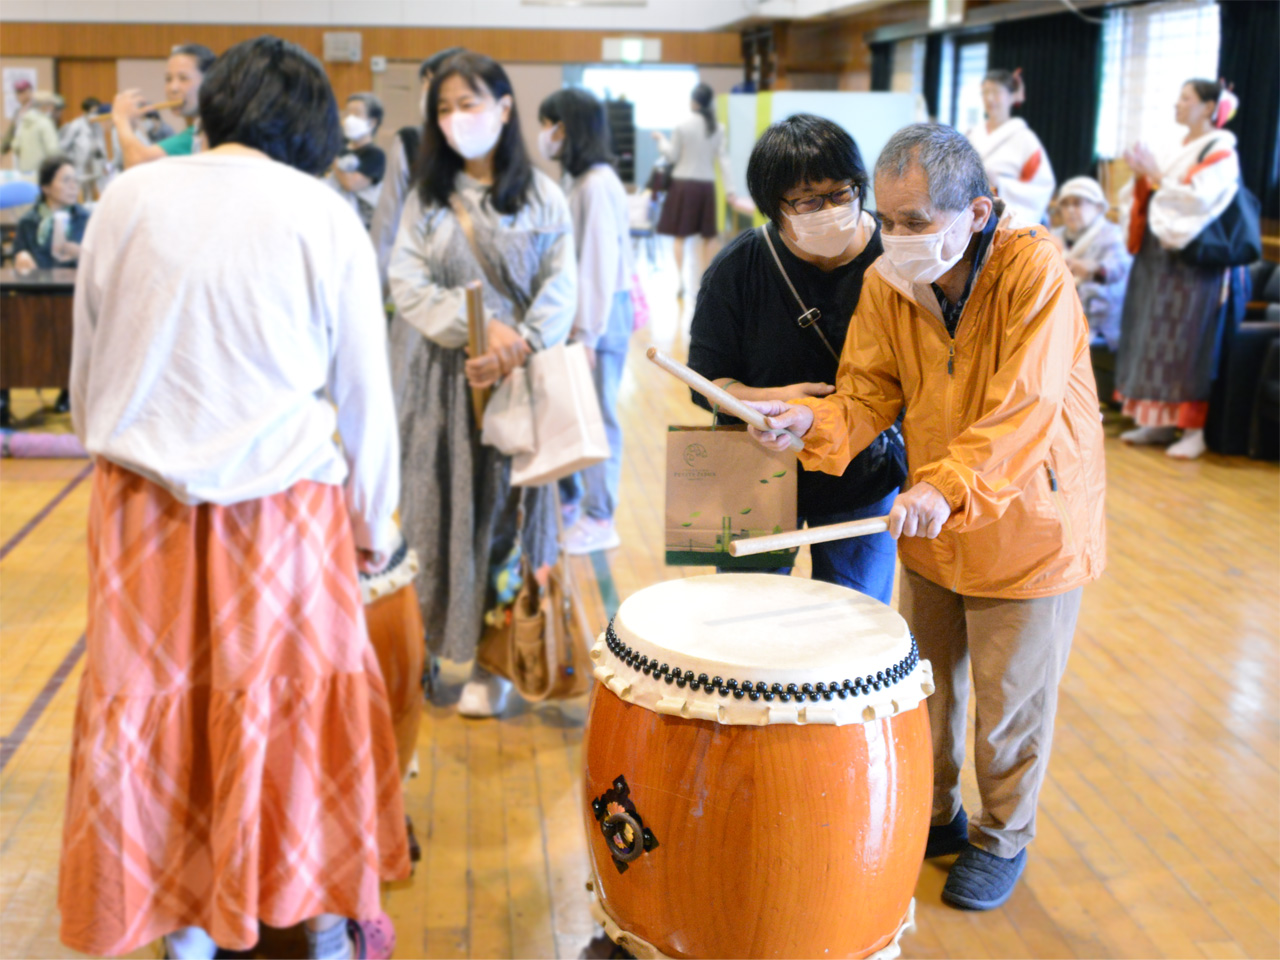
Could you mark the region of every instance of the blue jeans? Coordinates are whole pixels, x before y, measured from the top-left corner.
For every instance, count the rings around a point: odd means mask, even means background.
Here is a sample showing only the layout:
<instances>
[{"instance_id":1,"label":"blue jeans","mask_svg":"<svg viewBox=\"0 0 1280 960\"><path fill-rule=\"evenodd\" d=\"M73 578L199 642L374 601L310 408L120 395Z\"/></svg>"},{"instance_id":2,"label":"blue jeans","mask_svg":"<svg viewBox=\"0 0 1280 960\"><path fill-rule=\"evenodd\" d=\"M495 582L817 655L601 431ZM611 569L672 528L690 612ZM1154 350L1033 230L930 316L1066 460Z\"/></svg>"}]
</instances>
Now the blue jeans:
<instances>
[{"instance_id":1,"label":"blue jeans","mask_svg":"<svg viewBox=\"0 0 1280 960\"><path fill-rule=\"evenodd\" d=\"M896 543L887 532L810 545L813 579L847 586L889 605L893 589L896 559ZM800 519L807 519L811 527L887 515L898 493L895 489L879 502L857 509L834 514L812 515Z\"/></svg>"},{"instance_id":2,"label":"blue jeans","mask_svg":"<svg viewBox=\"0 0 1280 960\"><path fill-rule=\"evenodd\" d=\"M896 545L888 532L810 545L812 565L812 579L848 587L887 604L891 602L896 564ZM798 516L801 525L807 520L811 527L887 515L899 491L895 488L880 501L858 509L829 514ZM769 571L729 570L717 568L719 573L758 572L771 572L781 575L790 575L791 567Z\"/></svg>"},{"instance_id":3,"label":"blue jeans","mask_svg":"<svg viewBox=\"0 0 1280 960\"><path fill-rule=\"evenodd\" d=\"M593 375L611 455L606 461L584 469L580 473L561 481L561 496L564 503L577 503L581 497L582 514L593 520L611 520L616 510L621 473L622 433L617 412L618 395L634 321L634 312L629 289L616 293L606 329L596 345L596 363Z\"/></svg>"}]
</instances>

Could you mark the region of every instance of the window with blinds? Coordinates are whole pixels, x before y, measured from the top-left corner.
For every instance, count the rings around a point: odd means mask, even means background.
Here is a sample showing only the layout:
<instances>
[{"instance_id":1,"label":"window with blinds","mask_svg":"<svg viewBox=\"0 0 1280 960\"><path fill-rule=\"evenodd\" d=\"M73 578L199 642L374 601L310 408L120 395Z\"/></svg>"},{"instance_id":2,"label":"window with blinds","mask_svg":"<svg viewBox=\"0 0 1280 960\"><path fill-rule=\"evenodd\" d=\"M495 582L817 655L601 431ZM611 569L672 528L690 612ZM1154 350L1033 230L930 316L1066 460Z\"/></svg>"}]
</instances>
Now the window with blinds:
<instances>
[{"instance_id":1,"label":"window with blinds","mask_svg":"<svg viewBox=\"0 0 1280 960\"><path fill-rule=\"evenodd\" d=\"M1109 160L1120 156L1136 142L1142 142L1159 151L1177 143L1186 133L1174 119L1174 106L1183 84L1191 78L1217 79L1220 25L1218 5L1212 0L1181 0L1107 10L1103 28L1103 71L1097 142L1098 155Z\"/></svg>"},{"instance_id":2,"label":"window with blinds","mask_svg":"<svg viewBox=\"0 0 1280 960\"><path fill-rule=\"evenodd\" d=\"M911 38L897 42L894 47L893 68L891 83L891 91L920 94L924 89L925 41L920 38Z\"/></svg>"},{"instance_id":3,"label":"window with blinds","mask_svg":"<svg viewBox=\"0 0 1280 960\"><path fill-rule=\"evenodd\" d=\"M963 41L957 46L954 125L960 132L966 132L983 121L985 115L982 100L982 82L988 67L989 42L985 39L974 41Z\"/></svg>"}]
</instances>

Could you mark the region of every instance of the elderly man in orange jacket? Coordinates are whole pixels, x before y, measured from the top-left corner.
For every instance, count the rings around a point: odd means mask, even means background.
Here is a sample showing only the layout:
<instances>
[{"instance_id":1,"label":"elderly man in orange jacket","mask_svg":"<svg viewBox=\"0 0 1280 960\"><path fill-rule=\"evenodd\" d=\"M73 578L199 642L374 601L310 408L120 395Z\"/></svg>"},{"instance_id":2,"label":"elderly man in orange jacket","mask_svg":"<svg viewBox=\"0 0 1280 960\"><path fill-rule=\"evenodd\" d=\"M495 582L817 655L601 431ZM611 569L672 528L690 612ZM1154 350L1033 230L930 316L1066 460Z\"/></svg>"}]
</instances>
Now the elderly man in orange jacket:
<instances>
[{"instance_id":1,"label":"elderly man in orange jacket","mask_svg":"<svg viewBox=\"0 0 1280 960\"><path fill-rule=\"evenodd\" d=\"M1019 222L992 198L980 157L963 136L948 126L917 124L897 132L879 156L874 178L885 252L869 271L846 340L833 396L755 403L774 427L803 437L801 463L836 475L905 409L904 431L910 475L889 516L904 571L900 605L924 656L932 661L937 690L928 701L934 741L934 804L926 857L959 853L942 892L944 902L967 909L991 909L1008 899L1024 867L1050 751L1059 682L1067 661L1084 586L1105 568L1104 457L1096 388L1090 362L1089 329L1070 273L1044 228ZM977 704L974 760L983 808L971 824L962 807L958 776L964 759L970 668ZM787 437L752 429L757 440L774 449L785 448Z\"/></svg>"}]
</instances>

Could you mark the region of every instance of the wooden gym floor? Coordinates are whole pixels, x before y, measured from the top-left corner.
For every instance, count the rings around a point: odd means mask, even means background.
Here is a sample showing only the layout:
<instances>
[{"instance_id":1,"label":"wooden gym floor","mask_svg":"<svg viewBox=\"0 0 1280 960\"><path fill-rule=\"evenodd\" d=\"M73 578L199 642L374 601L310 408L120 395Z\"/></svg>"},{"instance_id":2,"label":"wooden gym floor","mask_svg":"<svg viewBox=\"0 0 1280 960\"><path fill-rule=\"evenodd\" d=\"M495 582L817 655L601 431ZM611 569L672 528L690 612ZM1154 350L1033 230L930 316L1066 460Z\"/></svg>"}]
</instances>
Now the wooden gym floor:
<instances>
[{"instance_id":1,"label":"wooden gym floor","mask_svg":"<svg viewBox=\"0 0 1280 960\"><path fill-rule=\"evenodd\" d=\"M1280 624L1280 476L1275 465L1211 456L1190 464L1119 444L1112 422L1108 429L1110 567L1104 579L1086 589L1075 646L1062 688L1053 759L1025 877L1005 907L982 915L954 911L938 901L947 861L925 863L917 889L917 930L902 941L905 957L1280 957L1280 723L1277 634ZM595 934L584 890L587 868L579 794L580 747L586 702L512 710L500 721L463 722L452 708L466 671L446 665L444 694L427 711L420 738L421 775L406 787L406 804L425 852L414 878L391 888L385 900L398 928L400 957L577 957ZM70 736L85 624L85 519L90 485L85 461L4 461L0 468L0 906L0 956L70 957L57 940L56 881ZM642 358L650 342L683 357L687 319L677 312L669 273L652 275L653 326L635 338L620 401L627 439L619 524L624 546L608 554L574 560L600 621L621 598L662 579L701 572L666 568L662 560L664 426L707 422L681 387ZM35 394L18 391L14 407L21 416L35 409ZM299 944L283 936L262 948L289 955ZM978 807L972 776L965 780L966 807ZM160 956L153 945L135 956Z\"/></svg>"}]
</instances>

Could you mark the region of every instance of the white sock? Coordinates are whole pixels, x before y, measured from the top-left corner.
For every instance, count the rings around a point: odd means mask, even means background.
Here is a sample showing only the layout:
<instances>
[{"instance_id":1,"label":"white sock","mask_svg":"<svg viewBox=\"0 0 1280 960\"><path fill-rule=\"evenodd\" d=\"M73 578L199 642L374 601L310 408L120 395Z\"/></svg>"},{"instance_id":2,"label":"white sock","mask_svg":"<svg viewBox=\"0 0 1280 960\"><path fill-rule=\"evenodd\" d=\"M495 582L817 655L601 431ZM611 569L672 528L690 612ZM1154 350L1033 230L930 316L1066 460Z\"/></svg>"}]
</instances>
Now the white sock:
<instances>
[{"instance_id":1,"label":"white sock","mask_svg":"<svg viewBox=\"0 0 1280 960\"><path fill-rule=\"evenodd\" d=\"M1185 430L1182 438L1166 450L1167 454L1175 458L1195 459L1204 454L1207 448L1204 438L1204 432L1201 428L1197 430Z\"/></svg>"},{"instance_id":2,"label":"white sock","mask_svg":"<svg viewBox=\"0 0 1280 960\"><path fill-rule=\"evenodd\" d=\"M187 926L165 936L167 954L176 960L213 960L218 947L207 932L199 926Z\"/></svg>"},{"instance_id":3,"label":"white sock","mask_svg":"<svg viewBox=\"0 0 1280 960\"><path fill-rule=\"evenodd\" d=\"M318 960L351 960L353 953L351 940L347 933L347 924L344 917L326 929L318 932L311 929L310 924L305 927L309 956Z\"/></svg>"}]
</instances>

